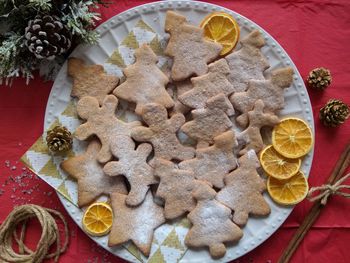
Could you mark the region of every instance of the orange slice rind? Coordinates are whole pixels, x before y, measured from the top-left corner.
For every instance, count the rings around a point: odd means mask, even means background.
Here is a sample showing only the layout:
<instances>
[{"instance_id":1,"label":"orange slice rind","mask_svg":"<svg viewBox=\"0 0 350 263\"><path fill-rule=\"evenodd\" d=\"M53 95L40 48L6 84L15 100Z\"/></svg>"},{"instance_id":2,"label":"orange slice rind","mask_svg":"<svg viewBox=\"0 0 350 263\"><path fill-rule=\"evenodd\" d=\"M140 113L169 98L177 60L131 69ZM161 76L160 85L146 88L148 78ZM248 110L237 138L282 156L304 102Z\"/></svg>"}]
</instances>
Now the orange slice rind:
<instances>
[{"instance_id":1,"label":"orange slice rind","mask_svg":"<svg viewBox=\"0 0 350 263\"><path fill-rule=\"evenodd\" d=\"M223 56L231 52L236 45L238 41L240 33L240 29L238 24L234 18L230 15L224 12L214 12L205 17L199 26L204 29L204 36L208 39L221 44L224 47L221 51L220 55Z\"/></svg>"},{"instance_id":2,"label":"orange slice rind","mask_svg":"<svg viewBox=\"0 0 350 263\"><path fill-rule=\"evenodd\" d=\"M307 154L311 150L313 143L313 137L312 132L308 124L304 120L297 118L284 118L279 124L274 127L272 134L272 143L274 148L277 152L285 157L294 159L299 158Z\"/></svg>"},{"instance_id":3,"label":"orange slice rind","mask_svg":"<svg viewBox=\"0 0 350 263\"><path fill-rule=\"evenodd\" d=\"M289 159L281 155L274 149L271 144L261 151L260 156L260 162L262 167L267 174L268 175L273 177L277 179L287 179L291 177L297 173L300 168L301 164L301 159Z\"/></svg>"},{"instance_id":4,"label":"orange slice rind","mask_svg":"<svg viewBox=\"0 0 350 263\"><path fill-rule=\"evenodd\" d=\"M89 206L86 210L83 216L82 223L84 229L89 235L96 236L102 236L107 234L110 230L112 225L113 219L113 214L112 209L109 204L102 202L96 202Z\"/></svg>"},{"instance_id":5,"label":"orange slice rind","mask_svg":"<svg viewBox=\"0 0 350 263\"><path fill-rule=\"evenodd\" d=\"M282 180L277 179L273 177L268 177L267 184L267 188L268 192L273 200L277 203L283 205L294 205L300 202L305 198L307 194L309 189L307 180L303 173L300 171L295 174L295 175L288 179Z\"/></svg>"}]
</instances>

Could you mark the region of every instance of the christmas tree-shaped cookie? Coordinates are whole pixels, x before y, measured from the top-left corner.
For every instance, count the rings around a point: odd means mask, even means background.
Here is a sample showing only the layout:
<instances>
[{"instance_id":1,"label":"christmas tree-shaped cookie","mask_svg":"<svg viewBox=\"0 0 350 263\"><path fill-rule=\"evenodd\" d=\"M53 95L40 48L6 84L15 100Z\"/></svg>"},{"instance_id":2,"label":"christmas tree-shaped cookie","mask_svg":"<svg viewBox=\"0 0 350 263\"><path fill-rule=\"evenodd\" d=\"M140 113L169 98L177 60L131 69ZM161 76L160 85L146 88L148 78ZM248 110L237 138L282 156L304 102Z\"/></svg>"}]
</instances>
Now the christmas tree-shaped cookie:
<instances>
[{"instance_id":1,"label":"christmas tree-shaped cookie","mask_svg":"<svg viewBox=\"0 0 350 263\"><path fill-rule=\"evenodd\" d=\"M151 191L148 191L144 201L139 206L135 207L127 206L125 201L128 196L114 192L111 196L111 204L114 214L112 227L109 235L108 246L115 246L120 245L130 240L136 245L145 256L149 255L151 249L154 231L157 228L165 222L165 219L163 213L163 208L154 202Z\"/></svg>"},{"instance_id":2,"label":"christmas tree-shaped cookie","mask_svg":"<svg viewBox=\"0 0 350 263\"><path fill-rule=\"evenodd\" d=\"M101 108L99 105L98 100L93 97L84 97L77 103L77 114L83 119L87 120L86 122L78 127L75 132L75 136L80 140L85 140L92 135L96 135L99 139L101 141L102 147L98 155L98 160L103 163L109 161L112 156L110 148L111 143L115 141L117 136L124 135L129 136L132 128L142 124L138 121L127 123L120 120L114 115L118 104L118 99L113 95L109 95L104 98Z\"/></svg>"},{"instance_id":3,"label":"christmas tree-shaped cookie","mask_svg":"<svg viewBox=\"0 0 350 263\"><path fill-rule=\"evenodd\" d=\"M264 146L262 137L260 131L261 128L265 126L273 126L279 123L279 119L276 115L269 113L264 113L264 104L262 100L257 100L253 110L248 112L249 125L246 129L237 136L238 140L244 141L245 147L240 151L240 155L244 155L248 151L252 149L257 153L258 153L262 150Z\"/></svg>"},{"instance_id":4,"label":"christmas tree-shaped cookie","mask_svg":"<svg viewBox=\"0 0 350 263\"><path fill-rule=\"evenodd\" d=\"M68 61L68 75L73 78L73 84L71 94L72 97L78 97L79 99L86 96L90 96L96 98L101 106L106 95L107 95L113 91L119 82L119 78L115 76L111 75L107 75L104 71L103 66L99 65L86 65L82 60L75 58L70 58Z\"/></svg>"},{"instance_id":5,"label":"christmas tree-shaped cookie","mask_svg":"<svg viewBox=\"0 0 350 263\"><path fill-rule=\"evenodd\" d=\"M227 61L230 69L230 73L228 77L229 81L233 84L235 92L241 92L246 90L249 81L253 79L256 80L263 80L265 79L263 74L266 69L269 68L269 64L260 49L266 44L259 30L254 30L244 38L240 41L241 47L239 50L234 52L225 57Z\"/></svg>"},{"instance_id":6,"label":"christmas tree-shaped cookie","mask_svg":"<svg viewBox=\"0 0 350 263\"><path fill-rule=\"evenodd\" d=\"M190 137L196 140L199 147L204 147L214 142L214 137L224 132L232 127L232 123L227 115L232 115L234 111L232 105L224 94L221 93L211 98L206 102L205 108L193 110L192 111L193 120L185 123L181 128L182 131Z\"/></svg>"},{"instance_id":7,"label":"christmas tree-shaped cookie","mask_svg":"<svg viewBox=\"0 0 350 263\"><path fill-rule=\"evenodd\" d=\"M151 163L155 170L155 175L160 178L160 182L157 190L156 195L164 199L165 203L164 208L164 214L166 219L173 219L178 217L193 209L196 203L192 196L192 192L196 185L197 180L195 180L195 176L193 172L179 169L170 161L165 160L160 158L154 158Z\"/></svg>"},{"instance_id":8,"label":"christmas tree-shaped cookie","mask_svg":"<svg viewBox=\"0 0 350 263\"><path fill-rule=\"evenodd\" d=\"M179 100L185 105L192 108L203 108L207 100L211 98L220 93L222 93L227 96L234 92L234 88L232 84L228 81L227 76L229 72L229 68L227 63L225 59L221 59L208 65L209 71L207 74L197 77L192 78L191 80L193 84L193 89L190 90L179 96Z\"/></svg>"},{"instance_id":9,"label":"christmas tree-shaped cookie","mask_svg":"<svg viewBox=\"0 0 350 263\"><path fill-rule=\"evenodd\" d=\"M101 149L101 145L98 140L92 140L89 144L85 153L77 156L71 157L61 163L61 168L75 179L77 180L78 188L78 206L81 207L89 204L103 194L107 194L108 195L114 192L118 192L123 194L127 194L127 190L124 184L123 178L110 177L104 174L102 165L97 160L97 155Z\"/></svg>"},{"instance_id":10,"label":"christmas tree-shaped cookie","mask_svg":"<svg viewBox=\"0 0 350 263\"><path fill-rule=\"evenodd\" d=\"M225 242L237 242L243 235L242 230L235 224L231 220L231 210L216 200L215 199L216 193L210 186L203 182L202 181L193 193L193 197L197 200L197 206L188 214L188 218L191 222L193 224L186 236L185 240L185 244L190 247L200 248L201 247L209 247L209 251L212 257L216 258L223 257L226 252Z\"/></svg>"},{"instance_id":11,"label":"christmas tree-shaped cookie","mask_svg":"<svg viewBox=\"0 0 350 263\"><path fill-rule=\"evenodd\" d=\"M162 158L168 160L176 159L177 160L184 160L192 158L194 155L194 149L191 147L187 147L182 145L176 135L176 133L185 122L185 117L179 113L175 114L168 119L168 114L166 109L162 105L151 103L143 107L141 114L143 119L149 127L137 127L133 129L131 135L136 141L145 142L149 142L153 145L155 157Z\"/></svg>"},{"instance_id":12,"label":"christmas tree-shaped cookie","mask_svg":"<svg viewBox=\"0 0 350 263\"><path fill-rule=\"evenodd\" d=\"M292 83L293 79L293 69L289 67L279 69L272 72L270 79L264 80L252 80L249 82L247 91L234 93L230 98L231 101L235 109L242 113L241 115L237 117L237 121L242 127L246 127L248 123L248 119L247 112L253 109L255 101L259 99L263 101L265 106L264 110L267 112L276 113L284 107L284 89L289 87Z\"/></svg>"},{"instance_id":13,"label":"christmas tree-shaped cookie","mask_svg":"<svg viewBox=\"0 0 350 263\"><path fill-rule=\"evenodd\" d=\"M259 175L256 170L260 165L259 161L254 150L250 150L246 154L239 158L239 167L225 177L225 187L218 192L216 199L234 211L233 216L233 222L239 225L245 225L249 215L260 216L267 216L270 212L270 208L263 196L262 193L266 188L266 183Z\"/></svg>"},{"instance_id":14,"label":"christmas tree-shaped cookie","mask_svg":"<svg viewBox=\"0 0 350 263\"><path fill-rule=\"evenodd\" d=\"M140 115L144 105L148 103L158 103L166 108L170 108L174 106L174 102L166 90L165 87L168 82L168 78L156 65L158 59L150 47L145 44L135 51L136 62L123 70L126 77L126 81L117 87L113 92L117 97L136 103L136 107L135 112Z\"/></svg>"},{"instance_id":15,"label":"christmas tree-shaped cookie","mask_svg":"<svg viewBox=\"0 0 350 263\"><path fill-rule=\"evenodd\" d=\"M222 48L220 44L204 39L203 29L199 27L188 24L185 17L178 14L172 11L167 11L165 25L165 31L170 34L170 38L164 54L166 54L173 58L173 64L171 73L172 75L172 79L176 81L183 80L193 75L199 76L205 74L208 69L207 65L218 57Z\"/></svg>"},{"instance_id":16,"label":"christmas tree-shaped cookie","mask_svg":"<svg viewBox=\"0 0 350 263\"><path fill-rule=\"evenodd\" d=\"M237 167L237 160L233 153L233 149L236 143L235 136L233 131L228 131L214 138L214 145L204 148L196 149L196 158L184 161L179 164L179 168L181 169L193 171L196 178L210 183L214 186L218 188L224 187L224 176Z\"/></svg>"},{"instance_id":17,"label":"christmas tree-shaped cookie","mask_svg":"<svg viewBox=\"0 0 350 263\"><path fill-rule=\"evenodd\" d=\"M126 203L131 206L139 205L144 199L150 185L157 183L152 167L147 164L147 159L152 150L152 145L145 143L140 144L135 150L135 143L130 137L125 136L115 138L115 142L124 142L122 143L112 143L111 150L113 154L119 161L113 161L106 164L103 169L106 174L110 176L117 176L124 175L127 179L130 185L130 191L126 199Z\"/></svg>"}]
</instances>

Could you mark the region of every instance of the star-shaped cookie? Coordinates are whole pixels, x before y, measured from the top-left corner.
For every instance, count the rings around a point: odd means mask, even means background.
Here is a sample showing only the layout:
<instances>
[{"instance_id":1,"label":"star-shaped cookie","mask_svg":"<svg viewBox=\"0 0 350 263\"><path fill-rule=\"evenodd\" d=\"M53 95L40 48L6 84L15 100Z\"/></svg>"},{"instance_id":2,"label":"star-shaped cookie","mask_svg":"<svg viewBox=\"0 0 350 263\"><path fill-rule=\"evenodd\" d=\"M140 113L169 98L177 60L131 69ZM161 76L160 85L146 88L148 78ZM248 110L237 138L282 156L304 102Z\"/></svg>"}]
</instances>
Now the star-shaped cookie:
<instances>
[{"instance_id":1,"label":"star-shaped cookie","mask_svg":"<svg viewBox=\"0 0 350 263\"><path fill-rule=\"evenodd\" d=\"M127 190L122 177L111 177L104 174L102 165L97 160L97 155L101 148L101 144L96 140L92 140L89 144L85 153L77 156L71 157L61 163L61 168L70 175L77 180L78 186L78 205L81 207L89 204L103 194L109 195L115 192L127 194Z\"/></svg>"},{"instance_id":2,"label":"star-shaped cookie","mask_svg":"<svg viewBox=\"0 0 350 263\"><path fill-rule=\"evenodd\" d=\"M111 246L120 245L130 240L136 245L145 256L149 256L153 238L154 230L164 223L165 219L163 213L163 208L154 202L151 191L149 190L143 203L136 207L130 207L126 205L125 201L128 196L114 192L111 196L111 203L114 215L112 227L109 236L108 245Z\"/></svg>"},{"instance_id":3,"label":"star-shaped cookie","mask_svg":"<svg viewBox=\"0 0 350 263\"><path fill-rule=\"evenodd\" d=\"M101 106L105 97L113 91L119 82L119 78L115 76L111 75L107 75L104 71L103 66L99 65L86 65L82 60L75 58L70 58L68 61L68 75L73 78L73 84L71 94L72 97L78 97L79 99L86 96L90 96L96 98Z\"/></svg>"}]
</instances>

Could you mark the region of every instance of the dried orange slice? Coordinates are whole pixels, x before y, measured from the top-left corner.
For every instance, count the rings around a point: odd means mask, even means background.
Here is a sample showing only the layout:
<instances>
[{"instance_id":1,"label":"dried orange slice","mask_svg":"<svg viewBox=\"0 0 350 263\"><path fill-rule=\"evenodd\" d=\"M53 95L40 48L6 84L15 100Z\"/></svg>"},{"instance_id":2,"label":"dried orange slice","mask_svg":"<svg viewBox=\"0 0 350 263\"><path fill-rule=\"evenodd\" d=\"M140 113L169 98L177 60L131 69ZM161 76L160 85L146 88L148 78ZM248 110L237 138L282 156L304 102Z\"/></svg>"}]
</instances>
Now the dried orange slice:
<instances>
[{"instance_id":1,"label":"dried orange slice","mask_svg":"<svg viewBox=\"0 0 350 263\"><path fill-rule=\"evenodd\" d=\"M305 198L307 194L309 189L306 177L304 175L300 170L295 175L288 179L282 180L277 179L273 177L268 177L267 184L267 189L272 199L276 202L283 205L292 205L296 204L300 202Z\"/></svg>"},{"instance_id":2,"label":"dried orange slice","mask_svg":"<svg viewBox=\"0 0 350 263\"><path fill-rule=\"evenodd\" d=\"M261 151L260 156L260 162L265 172L269 175L277 179L287 179L291 177L297 173L300 168L301 164L301 159L289 159L281 155L274 149L271 144Z\"/></svg>"},{"instance_id":3,"label":"dried orange slice","mask_svg":"<svg viewBox=\"0 0 350 263\"><path fill-rule=\"evenodd\" d=\"M222 12L214 12L205 17L200 26L204 29L204 33L205 37L213 41L220 43L224 47L221 51L220 55L224 56L225 55L232 51L232 50L236 45L238 41L240 33L240 29L237 22L233 17L226 13Z\"/></svg>"},{"instance_id":4,"label":"dried orange slice","mask_svg":"<svg viewBox=\"0 0 350 263\"><path fill-rule=\"evenodd\" d=\"M85 212L82 220L83 226L83 227L86 231L89 234L93 236L102 236L106 234L110 231L112 225L113 219L113 214L112 209L109 204L102 202L96 202L89 206Z\"/></svg>"},{"instance_id":5,"label":"dried orange slice","mask_svg":"<svg viewBox=\"0 0 350 263\"><path fill-rule=\"evenodd\" d=\"M275 150L282 155L288 158L299 158L305 155L310 151L313 144L313 137L312 132L310 128L304 120L297 118L284 118L279 124L274 127L272 134L272 143Z\"/></svg>"}]
</instances>

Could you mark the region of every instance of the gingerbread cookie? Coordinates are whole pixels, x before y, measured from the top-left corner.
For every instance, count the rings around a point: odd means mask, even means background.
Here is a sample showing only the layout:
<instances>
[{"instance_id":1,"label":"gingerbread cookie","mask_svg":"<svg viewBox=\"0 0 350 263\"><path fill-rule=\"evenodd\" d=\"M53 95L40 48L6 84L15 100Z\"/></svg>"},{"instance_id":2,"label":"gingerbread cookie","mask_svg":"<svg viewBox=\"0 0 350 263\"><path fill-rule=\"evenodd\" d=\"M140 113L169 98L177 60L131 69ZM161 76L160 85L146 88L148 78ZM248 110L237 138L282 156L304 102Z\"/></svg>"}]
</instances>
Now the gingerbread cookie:
<instances>
[{"instance_id":1,"label":"gingerbread cookie","mask_svg":"<svg viewBox=\"0 0 350 263\"><path fill-rule=\"evenodd\" d=\"M109 235L108 246L120 245L130 240L134 243L145 256L149 256L153 238L154 230L164 223L165 219L163 213L163 208L154 202L151 191L148 192L143 203L136 207L130 207L126 205L126 200L127 196L119 193L113 193L111 196L111 203L114 215L111 231Z\"/></svg>"},{"instance_id":2,"label":"gingerbread cookie","mask_svg":"<svg viewBox=\"0 0 350 263\"><path fill-rule=\"evenodd\" d=\"M78 97L79 99L86 96L90 96L96 98L101 106L106 95L112 92L115 88L119 82L119 78L115 76L111 75L107 75L104 71L103 66L99 65L86 65L82 60L75 58L70 58L68 61L68 75L73 78L73 85L71 93L71 97Z\"/></svg>"},{"instance_id":3,"label":"gingerbread cookie","mask_svg":"<svg viewBox=\"0 0 350 263\"><path fill-rule=\"evenodd\" d=\"M181 126L181 125L185 123L185 117L181 114L174 114L169 120L168 117L167 110L162 105L151 103L143 107L142 112L142 117L149 127L137 127L133 129L131 135L136 141L149 142L153 145L155 157L162 158L168 160L176 159L177 160L184 160L192 158L194 155L194 148L183 146L177 138L176 133Z\"/></svg>"},{"instance_id":4,"label":"gingerbread cookie","mask_svg":"<svg viewBox=\"0 0 350 263\"><path fill-rule=\"evenodd\" d=\"M144 199L150 185L158 182L154 176L154 172L152 167L148 165L147 158L150 154L152 150L152 145L145 143L140 144L135 150L135 142L129 137L124 136L120 137L116 137L115 142L124 142L122 143L111 143L111 149L112 153L119 161L113 161L106 164L103 169L106 174L110 176L117 176L124 175L127 179L131 188L127 198L126 199L126 203L131 206L139 205Z\"/></svg>"},{"instance_id":5,"label":"gingerbread cookie","mask_svg":"<svg viewBox=\"0 0 350 263\"><path fill-rule=\"evenodd\" d=\"M208 67L209 71L207 74L197 77L192 78L193 87L194 88L179 96L179 100L185 105L192 108L201 108L205 107L206 101L211 98L220 93L222 93L227 96L234 92L234 88L232 84L228 81L227 76L230 71L227 63L225 59L221 59L217 61L212 63Z\"/></svg>"},{"instance_id":6,"label":"gingerbread cookie","mask_svg":"<svg viewBox=\"0 0 350 263\"><path fill-rule=\"evenodd\" d=\"M253 110L248 112L249 125L244 131L237 136L238 141L244 141L245 147L240 151L240 155L244 155L246 153L251 149L258 153L262 150L264 146L262 137L260 131L261 128L265 126L273 126L279 123L279 119L276 115L269 113L263 113L264 108L264 104L262 100L257 100Z\"/></svg>"},{"instance_id":7,"label":"gingerbread cookie","mask_svg":"<svg viewBox=\"0 0 350 263\"><path fill-rule=\"evenodd\" d=\"M127 80L117 87L113 92L113 94L120 98L136 103L136 107L135 112L141 116L143 106L148 103L157 103L167 108L170 108L174 106L174 102L166 90L165 87L168 82L168 78L156 65L158 59L156 55L148 45L144 44L135 51L136 62L123 70Z\"/></svg>"},{"instance_id":8,"label":"gingerbread cookie","mask_svg":"<svg viewBox=\"0 0 350 263\"><path fill-rule=\"evenodd\" d=\"M104 174L102 165L97 160L97 155L101 148L101 144L96 140L92 140L89 144L85 153L77 156L71 157L61 163L61 168L75 179L77 180L78 188L78 206L81 207L89 204L103 194L109 195L115 192L127 194L127 190L123 178L113 178Z\"/></svg>"},{"instance_id":9,"label":"gingerbread cookie","mask_svg":"<svg viewBox=\"0 0 350 263\"><path fill-rule=\"evenodd\" d=\"M226 114L232 115L234 111L231 104L225 95L221 93L210 99L206 102L206 107L202 109L197 109L192 111L193 120L185 123L181 128L182 131L190 137L196 140L199 147L203 147L213 143L215 137L232 127L232 123Z\"/></svg>"},{"instance_id":10,"label":"gingerbread cookie","mask_svg":"<svg viewBox=\"0 0 350 263\"><path fill-rule=\"evenodd\" d=\"M83 119L87 120L86 122L78 127L75 132L75 136L80 140L85 140L92 135L96 135L101 141L102 147L98 155L98 160L103 163L109 161L112 156L110 149L110 146L117 136L121 135L125 135L129 136L132 128L142 125L139 121L137 121L126 123L120 120L114 115L118 104L118 99L113 95L109 95L104 98L101 108L99 105L98 100L93 97L88 96L80 99L77 105L77 114Z\"/></svg>"},{"instance_id":11,"label":"gingerbread cookie","mask_svg":"<svg viewBox=\"0 0 350 263\"><path fill-rule=\"evenodd\" d=\"M269 68L269 64L260 49L266 44L259 30L254 30L244 38L240 41L241 47L239 50L232 53L225 57L228 63L230 69L230 73L228 79L233 85L236 92L241 92L246 90L250 80L263 80L265 79L263 74L266 69Z\"/></svg>"},{"instance_id":12,"label":"gingerbread cookie","mask_svg":"<svg viewBox=\"0 0 350 263\"><path fill-rule=\"evenodd\" d=\"M261 193L266 190L266 183L259 175L256 170L260 165L259 161L254 150L249 150L246 154L239 158L239 167L225 177L225 182L226 186L218 192L216 199L223 204L230 208L234 211L233 218L233 222L242 226L246 224L249 215L260 216L267 216L270 212L270 208Z\"/></svg>"},{"instance_id":13,"label":"gingerbread cookie","mask_svg":"<svg viewBox=\"0 0 350 263\"><path fill-rule=\"evenodd\" d=\"M203 29L196 26L190 25L187 23L186 18L172 11L166 11L165 31L171 35L165 51L165 54L173 58L172 75L172 79L175 81L183 80L193 75L199 76L205 74L208 69L207 65L218 57L222 48L220 44L204 39Z\"/></svg>"},{"instance_id":14,"label":"gingerbread cookie","mask_svg":"<svg viewBox=\"0 0 350 263\"><path fill-rule=\"evenodd\" d=\"M181 169L193 171L196 179L207 181L217 188L221 188L224 187L224 176L237 167L237 160L233 153L233 149L236 143L235 136L233 131L228 131L214 138L214 143L211 147L201 148L196 150L196 157L193 159L184 161L179 164L179 168Z\"/></svg>"},{"instance_id":15,"label":"gingerbread cookie","mask_svg":"<svg viewBox=\"0 0 350 263\"><path fill-rule=\"evenodd\" d=\"M192 196L192 192L196 185L195 177L193 172L179 169L171 162L160 158L154 158L151 163L155 170L155 175L160 178L160 182L157 190L156 195L164 199L165 203L164 210L164 214L166 219L173 219L178 217L193 209L196 203Z\"/></svg>"},{"instance_id":16,"label":"gingerbread cookie","mask_svg":"<svg viewBox=\"0 0 350 263\"><path fill-rule=\"evenodd\" d=\"M235 224L231 220L231 210L219 202L215 200L216 193L210 186L203 182L202 181L193 193L193 197L197 200L197 206L189 213L187 217L193 224L185 238L185 244L190 247L200 248L201 247L209 247L209 251L212 257L217 258L223 257L226 252L225 242L237 242L243 235L242 230Z\"/></svg>"},{"instance_id":17,"label":"gingerbread cookie","mask_svg":"<svg viewBox=\"0 0 350 263\"><path fill-rule=\"evenodd\" d=\"M271 73L271 78L267 80L253 80L249 82L247 91L234 93L230 98L231 101L235 109L243 113L236 119L239 125L246 127L248 123L248 119L247 112L253 109L255 101L260 98L264 103L266 112L276 113L284 107L284 88L288 87L292 84L293 78L293 69L289 67L276 70Z\"/></svg>"}]
</instances>

